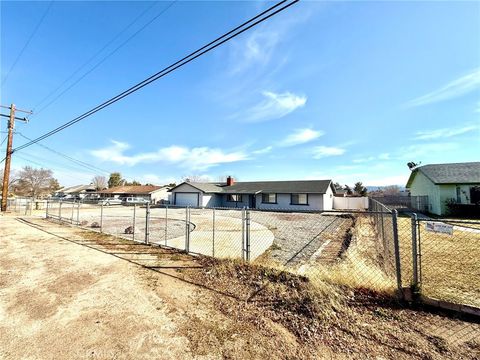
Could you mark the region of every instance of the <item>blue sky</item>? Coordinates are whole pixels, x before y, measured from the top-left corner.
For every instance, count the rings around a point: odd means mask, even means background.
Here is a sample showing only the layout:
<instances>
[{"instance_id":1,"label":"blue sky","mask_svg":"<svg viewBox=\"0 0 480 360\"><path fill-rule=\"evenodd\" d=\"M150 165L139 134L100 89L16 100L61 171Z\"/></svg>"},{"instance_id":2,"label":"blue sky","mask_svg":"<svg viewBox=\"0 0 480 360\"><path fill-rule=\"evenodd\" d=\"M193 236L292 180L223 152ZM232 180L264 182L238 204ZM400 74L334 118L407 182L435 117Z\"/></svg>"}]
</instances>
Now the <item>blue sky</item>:
<instances>
[{"instance_id":1,"label":"blue sky","mask_svg":"<svg viewBox=\"0 0 480 360\"><path fill-rule=\"evenodd\" d=\"M181 176L196 175L214 180L229 174L243 181L286 179L332 179L343 184L361 181L367 185L405 184L409 174L406 162L434 163L480 161L480 4L476 2L312 2L303 1L232 41L93 116L43 141L44 145L107 171L120 171L126 178L161 184L180 180ZM17 123L16 130L33 139L69 120L154 73L273 4L264 2L68 2L1 2L1 102L36 111L28 124ZM17 169L25 165L50 167L63 185L88 183L93 176L106 174L84 169L36 145L14 154L13 167ZM13 69L9 70L50 3L50 8ZM48 107L41 109L88 71L86 75ZM27 141L17 134L14 147ZM0 120L3 141L6 121ZM42 100L66 81L58 92Z\"/></svg>"}]
</instances>

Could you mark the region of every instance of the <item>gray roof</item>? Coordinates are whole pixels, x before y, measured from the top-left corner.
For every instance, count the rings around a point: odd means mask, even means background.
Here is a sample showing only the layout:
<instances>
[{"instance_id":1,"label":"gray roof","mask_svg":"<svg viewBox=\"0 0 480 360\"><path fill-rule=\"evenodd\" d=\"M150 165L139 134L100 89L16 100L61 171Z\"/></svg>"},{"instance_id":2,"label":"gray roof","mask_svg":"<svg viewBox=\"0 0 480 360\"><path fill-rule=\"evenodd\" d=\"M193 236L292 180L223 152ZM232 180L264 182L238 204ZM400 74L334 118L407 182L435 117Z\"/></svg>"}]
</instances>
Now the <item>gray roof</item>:
<instances>
[{"instance_id":1,"label":"gray roof","mask_svg":"<svg viewBox=\"0 0 480 360\"><path fill-rule=\"evenodd\" d=\"M69 187L65 187L57 191L57 192L62 193L69 194L73 193L77 193L89 191L94 191L97 189L91 184L89 185L78 185Z\"/></svg>"},{"instance_id":2,"label":"gray roof","mask_svg":"<svg viewBox=\"0 0 480 360\"><path fill-rule=\"evenodd\" d=\"M421 166L413 170L406 187L410 187L414 177L417 172L420 171L435 184L473 184L480 183L480 162L470 162L466 163L458 163L434 164Z\"/></svg>"},{"instance_id":3,"label":"gray roof","mask_svg":"<svg viewBox=\"0 0 480 360\"><path fill-rule=\"evenodd\" d=\"M192 186L205 193L214 193L221 192L222 190L221 186L225 184L214 183L210 183L192 182L185 182L181 184L177 186L177 187L185 183ZM172 190L176 188L176 187L172 189L170 190Z\"/></svg>"},{"instance_id":4,"label":"gray roof","mask_svg":"<svg viewBox=\"0 0 480 360\"><path fill-rule=\"evenodd\" d=\"M333 188L331 180L303 180L299 181L269 181L247 182L236 182L232 185L227 187L225 183L186 183L205 193L222 193L243 194L266 193L315 193L324 194L328 190L329 186ZM175 190L174 187L171 191Z\"/></svg>"}]
</instances>

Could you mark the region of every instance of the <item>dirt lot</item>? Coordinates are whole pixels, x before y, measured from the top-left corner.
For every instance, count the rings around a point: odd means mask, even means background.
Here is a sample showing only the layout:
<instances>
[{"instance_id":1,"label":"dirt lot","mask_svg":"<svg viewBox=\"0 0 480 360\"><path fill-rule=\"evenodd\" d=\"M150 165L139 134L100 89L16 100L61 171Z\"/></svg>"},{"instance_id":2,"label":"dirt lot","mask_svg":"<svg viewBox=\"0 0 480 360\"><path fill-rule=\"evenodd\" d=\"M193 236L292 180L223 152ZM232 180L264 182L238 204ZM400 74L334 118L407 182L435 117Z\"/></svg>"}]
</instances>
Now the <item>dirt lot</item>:
<instances>
[{"instance_id":1,"label":"dirt lot","mask_svg":"<svg viewBox=\"0 0 480 360\"><path fill-rule=\"evenodd\" d=\"M260 256L269 248L268 257L273 261L291 267L296 267L309 260L314 253L340 231L351 225L351 219L332 216L327 216L317 213L295 213L252 210L250 224L251 260ZM190 251L200 254L224 258L233 257L242 257L242 209L224 209L190 209ZM60 215L67 220L78 221L87 227L101 223L103 232L133 240L133 235L124 233L126 228L131 227L137 241L145 238L145 207L117 206L104 206L102 210L98 205L82 204L80 208L74 203L63 203L62 210L59 209L59 203L50 203L49 214L54 217ZM185 249L186 208L170 207L168 208L150 208L150 241L156 243L180 249Z\"/></svg>"},{"instance_id":2,"label":"dirt lot","mask_svg":"<svg viewBox=\"0 0 480 360\"><path fill-rule=\"evenodd\" d=\"M42 219L26 218L22 222L12 217L0 217L0 358L11 359L26 358L57 359L62 358L123 359L140 358L163 359L179 358L214 359L316 359L327 358L448 359L455 358L474 359L480 357L479 324L419 310L411 310L401 307L385 295L359 289L353 290L326 283L314 284L306 278L280 271L230 260L215 260L201 257L193 258L182 253L133 243L113 237L53 224Z\"/></svg>"}]
</instances>

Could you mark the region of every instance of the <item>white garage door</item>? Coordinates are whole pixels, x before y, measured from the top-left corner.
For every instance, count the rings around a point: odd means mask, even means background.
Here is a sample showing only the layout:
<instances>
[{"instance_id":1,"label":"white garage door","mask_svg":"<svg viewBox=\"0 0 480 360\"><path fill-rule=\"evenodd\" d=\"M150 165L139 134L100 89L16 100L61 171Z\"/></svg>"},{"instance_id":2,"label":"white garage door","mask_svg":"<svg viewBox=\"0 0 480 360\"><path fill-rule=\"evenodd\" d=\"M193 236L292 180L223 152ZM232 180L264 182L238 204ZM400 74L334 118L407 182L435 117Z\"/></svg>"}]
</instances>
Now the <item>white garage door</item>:
<instances>
[{"instance_id":1,"label":"white garage door","mask_svg":"<svg viewBox=\"0 0 480 360\"><path fill-rule=\"evenodd\" d=\"M198 206L198 202L199 194L197 193L181 193L177 192L179 193L175 193L175 205L182 206Z\"/></svg>"}]
</instances>

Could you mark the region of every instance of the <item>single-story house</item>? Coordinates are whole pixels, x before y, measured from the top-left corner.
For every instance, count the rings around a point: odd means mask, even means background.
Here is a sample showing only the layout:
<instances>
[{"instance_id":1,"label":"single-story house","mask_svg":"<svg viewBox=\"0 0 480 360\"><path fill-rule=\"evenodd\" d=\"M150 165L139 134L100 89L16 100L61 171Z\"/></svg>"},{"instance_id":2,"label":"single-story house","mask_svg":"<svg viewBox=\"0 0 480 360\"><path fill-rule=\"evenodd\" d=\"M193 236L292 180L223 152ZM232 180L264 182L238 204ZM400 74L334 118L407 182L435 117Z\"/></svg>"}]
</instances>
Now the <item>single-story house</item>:
<instances>
[{"instance_id":1,"label":"single-story house","mask_svg":"<svg viewBox=\"0 0 480 360\"><path fill-rule=\"evenodd\" d=\"M333 206L333 197L335 193L335 189L331 180L285 181L235 182L232 177L228 177L226 183L183 182L170 190L172 204L179 206L206 207L228 207L241 208L246 207L254 209L311 210L331 210Z\"/></svg>"},{"instance_id":2,"label":"single-story house","mask_svg":"<svg viewBox=\"0 0 480 360\"><path fill-rule=\"evenodd\" d=\"M134 197L143 198L148 200L154 204L162 200L168 200L168 190L171 188L167 186L141 185L136 186L118 186L103 190L97 192L101 198L113 198Z\"/></svg>"},{"instance_id":3,"label":"single-story house","mask_svg":"<svg viewBox=\"0 0 480 360\"><path fill-rule=\"evenodd\" d=\"M88 184L90 185L79 185L68 187L61 188L61 189L55 192L53 196L58 197L66 197L80 199L86 198L85 197L90 194L93 194L96 190L95 186L92 184Z\"/></svg>"},{"instance_id":4,"label":"single-story house","mask_svg":"<svg viewBox=\"0 0 480 360\"><path fill-rule=\"evenodd\" d=\"M447 214L447 202L453 202L459 204L473 204L480 203L480 162L470 162L466 163L453 163L424 165L413 169L407 183L406 188L410 190L411 196L428 196L428 206L429 212L439 215L443 215Z\"/></svg>"}]
</instances>

